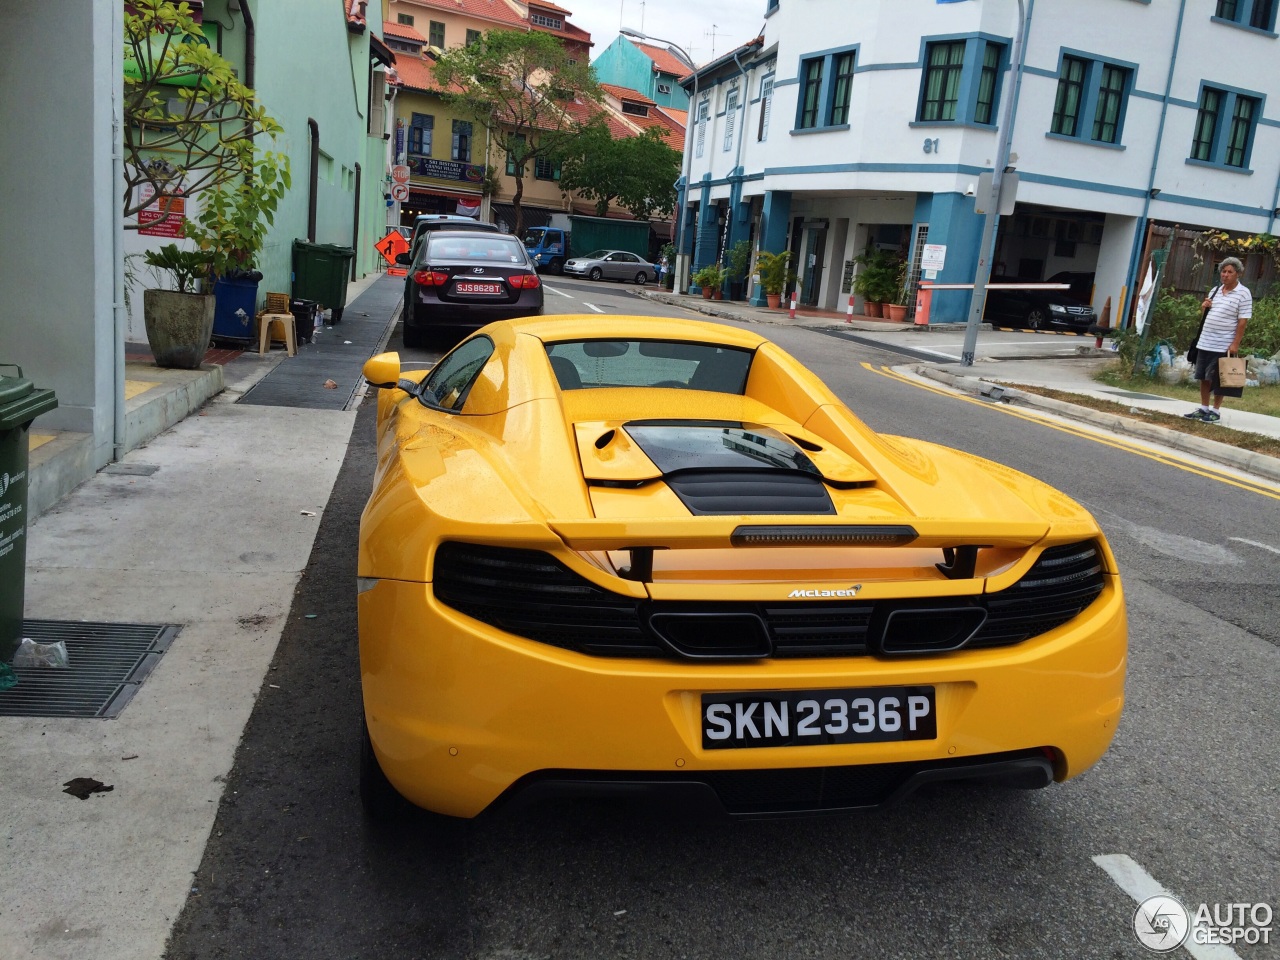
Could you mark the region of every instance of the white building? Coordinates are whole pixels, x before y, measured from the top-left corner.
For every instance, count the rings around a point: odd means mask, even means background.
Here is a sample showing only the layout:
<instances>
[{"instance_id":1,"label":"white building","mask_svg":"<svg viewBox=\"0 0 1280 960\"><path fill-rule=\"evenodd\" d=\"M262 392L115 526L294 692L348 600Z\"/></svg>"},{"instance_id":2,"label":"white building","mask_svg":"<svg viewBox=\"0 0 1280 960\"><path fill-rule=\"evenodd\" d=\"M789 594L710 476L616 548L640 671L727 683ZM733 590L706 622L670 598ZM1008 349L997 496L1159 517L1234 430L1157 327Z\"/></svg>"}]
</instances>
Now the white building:
<instances>
[{"instance_id":1,"label":"white building","mask_svg":"<svg viewBox=\"0 0 1280 960\"><path fill-rule=\"evenodd\" d=\"M916 280L923 242L947 247L938 283L973 281L983 220L975 211L978 177L994 168L1006 98L1015 97L1008 165L1018 172L1016 211L1000 220L993 261L994 272L1038 281L1063 270L1095 274L1094 304L1110 296L1122 316L1127 308L1151 223L1275 233L1280 196L1280 40L1276 32L1278 0L1025 0L1030 16L1020 72L1011 63L1019 21L1019 0L769 0L763 36L703 67L689 81L693 130L682 246L695 268L715 259L736 240L748 236L759 250L791 249L798 256L800 302L826 309L844 309L854 257L871 243L908 253ZM966 320L971 294L956 290L934 294L931 322Z\"/></svg>"}]
</instances>

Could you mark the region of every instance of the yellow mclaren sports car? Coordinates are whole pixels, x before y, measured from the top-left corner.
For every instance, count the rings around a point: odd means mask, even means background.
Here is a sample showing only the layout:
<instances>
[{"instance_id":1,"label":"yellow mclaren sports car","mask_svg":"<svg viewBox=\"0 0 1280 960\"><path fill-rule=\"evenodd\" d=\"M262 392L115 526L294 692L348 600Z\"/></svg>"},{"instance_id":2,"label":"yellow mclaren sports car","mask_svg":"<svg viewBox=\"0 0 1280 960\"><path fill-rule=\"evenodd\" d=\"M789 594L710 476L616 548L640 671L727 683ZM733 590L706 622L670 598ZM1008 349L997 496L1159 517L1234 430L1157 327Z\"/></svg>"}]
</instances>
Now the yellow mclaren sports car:
<instances>
[{"instance_id":1,"label":"yellow mclaren sports car","mask_svg":"<svg viewBox=\"0 0 1280 960\"><path fill-rule=\"evenodd\" d=\"M1070 498L1029 476L950 448L872 431L822 382L783 350L755 333L708 323L647 317L556 316L491 323L462 342L427 373L402 371L396 353L377 355L363 369L377 393L378 464L359 533L358 618L365 729L360 791L369 814L382 817L407 801L439 814L468 819L497 805L556 796L655 794L746 819L883 806L939 780L979 779L1034 789L1078 775L1103 756L1123 706L1128 628L1116 562L1094 518Z\"/></svg>"}]
</instances>

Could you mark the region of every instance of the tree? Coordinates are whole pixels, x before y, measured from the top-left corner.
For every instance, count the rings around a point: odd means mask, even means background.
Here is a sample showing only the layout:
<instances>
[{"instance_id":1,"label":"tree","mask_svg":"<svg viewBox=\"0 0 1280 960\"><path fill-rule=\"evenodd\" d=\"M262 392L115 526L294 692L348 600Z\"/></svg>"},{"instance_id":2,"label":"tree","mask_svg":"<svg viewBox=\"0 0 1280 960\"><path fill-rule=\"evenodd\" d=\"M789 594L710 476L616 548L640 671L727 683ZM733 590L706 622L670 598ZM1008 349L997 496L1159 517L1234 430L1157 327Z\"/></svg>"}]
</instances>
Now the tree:
<instances>
[{"instance_id":1,"label":"tree","mask_svg":"<svg viewBox=\"0 0 1280 960\"><path fill-rule=\"evenodd\" d=\"M571 145L593 121L599 89L585 61L572 64L559 40L547 32L491 30L479 42L449 50L434 67L442 98L487 130L516 185L512 201L516 222L513 226L517 236L523 232L522 202L524 179L531 165L539 160L554 162L569 152Z\"/></svg>"},{"instance_id":2,"label":"tree","mask_svg":"<svg viewBox=\"0 0 1280 960\"><path fill-rule=\"evenodd\" d=\"M610 202L615 200L638 219L648 219L654 215L666 217L674 208L676 200L675 183L681 172L681 154L666 145L658 128L649 128L643 134L616 139L603 121L591 125L575 143L563 163L561 189L572 190L595 202L597 216L606 216Z\"/></svg>"},{"instance_id":3,"label":"tree","mask_svg":"<svg viewBox=\"0 0 1280 960\"><path fill-rule=\"evenodd\" d=\"M123 122L125 180L123 203L126 219L152 203L263 176L273 177L281 169L287 171L287 156L256 151L253 138L259 134L275 135L283 130L257 101L255 93L238 80L230 63L209 47L187 3L170 0L133 0L126 5Z\"/></svg>"}]
</instances>

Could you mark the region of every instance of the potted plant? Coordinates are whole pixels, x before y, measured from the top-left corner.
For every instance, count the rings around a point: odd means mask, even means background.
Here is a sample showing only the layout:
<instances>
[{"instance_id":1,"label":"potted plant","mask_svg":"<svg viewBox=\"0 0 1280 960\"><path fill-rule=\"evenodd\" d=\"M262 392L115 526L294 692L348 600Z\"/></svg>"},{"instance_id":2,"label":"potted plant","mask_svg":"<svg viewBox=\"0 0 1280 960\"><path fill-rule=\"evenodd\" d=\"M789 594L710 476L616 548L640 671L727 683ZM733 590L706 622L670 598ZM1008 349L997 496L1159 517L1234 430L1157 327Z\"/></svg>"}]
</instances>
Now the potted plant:
<instances>
[{"instance_id":1,"label":"potted plant","mask_svg":"<svg viewBox=\"0 0 1280 960\"><path fill-rule=\"evenodd\" d=\"M726 270L718 263L713 263L705 266L694 273L692 278L693 282L701 288L704 299L723 299L723 294L721 288L725 282Z\"/></svg>"},{"instance_id":2,"label":"potted plant","mask_svg":"<svg viewBox=\"0 0 1280 960\"><path fill-rule=\"evenodd\" d=\"M744 300L745 279L750 262L751 248L749 241L742 239L734 243L728 252L728 268L727 273L729 288L729 300Z\"/></svg>"},{"instance_id":3,"label":"potted plant","mask_svg":"<svg viewBox=\"0 0 1280 960\"><path fill-rule=\"evenodd\" d=\"M196 291L207 275L213 259L209 252L198 250L182 250L174 243L144 253L143 260L154 270L167 273L174 289L156 288L144 290L144 323L152 353L158 366L183 369L197 369L209 345L214 321L215 299L211 294Z\"/></svg>"},{"instance_id":4,"label":"potted plant","mask_svg":"<svg viewBox=\"0 0 1280 960\"><path fill-rule=\"evenodd\" d=\"M890 320L897 322L904 322L907 318L910 289L907 274L907 265L905 260L899 260L897 272L895 276L895 287L890 301L886 306L887 313Z\"/></svg>"},{"instance_id":5,"label":"potted plant","mask_svg":"<svg viewBox=\"0 0 1280 960\"><path fill-rule=\"evenodd\" d=\"M261 158L253 175L232 186L218 186L200 195L201 211L194 221L187 221L186 232L202 251L209 253L213 292L217 302L213 332L215 337L242 340L254 337L252 324L256 311L258 282L263 278L256 264L278 203L290 185L288 159L282 156L265 153Z\"/></svg>"},{"instance_id":6,"label":"potted plant","mask_svg":"<svg viewBox=\"0 0 1280 960\"><path fill-rule=\"evenodd\" d=\"M860 266L860 271L854 281L853 292L864 299L864 312L866 316L878 318L884 316L882 305L893 298L896 288L897 258L886 252L869 245L863 253L854 258L854 262Z\"/></svg>"},{"instance_id":7,"label":"potted plant","mask_svg":"<svg viewBox=\"0 0 1280 960\"><path fill-rule=\"evenodd\" d=\"M782 293L788 284L795 282L797 275L790 265L791 252L785 250L777 253L761 250L757 255L757 271L770 308L776 308L780 305Z\"/></svg>"}]
</instances>

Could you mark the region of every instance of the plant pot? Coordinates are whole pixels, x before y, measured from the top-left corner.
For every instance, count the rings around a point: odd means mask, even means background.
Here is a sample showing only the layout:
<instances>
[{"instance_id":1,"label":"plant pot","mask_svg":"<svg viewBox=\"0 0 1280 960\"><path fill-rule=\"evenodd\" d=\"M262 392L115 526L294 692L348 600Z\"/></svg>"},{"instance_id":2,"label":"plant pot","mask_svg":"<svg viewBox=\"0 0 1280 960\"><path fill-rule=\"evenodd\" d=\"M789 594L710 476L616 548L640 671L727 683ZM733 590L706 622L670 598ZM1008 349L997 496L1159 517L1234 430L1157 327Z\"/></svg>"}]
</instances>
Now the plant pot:
<instances>
[{"instance_id":1,"label":"plant pot","mask_svg":"<svg viewBox=\"0 0 1280 960\"><path fill-rule=\"evenodd\" d=\"M766 293L765 296L769 308L774 309L779 308L781 301L781 293Z\"/></svg>"},{"instance_id":2,"label":"plant pot","mask_svg":"<svg viewBox=\"0 0 1280 960\"><path fill-rule=\"evenodd\" d=\"M864 301L864 312L867 317L879 318L883 317L883 306L880 302L872 301Z\"/></svg>"},{"instance_id":3,"label":"plant pot","mask_svg":"<svg viewBox=\"0 0 1280 960\"><path fill-rule=\"evenodd\" d=\"M701 289L702 297L708 300L712 299L713 293L713 289L709 286L703 286Z\"/></svg>"},{"instance_id":4,"label":"plant pot","mask_svg":"<svg viewBox=\"0 0 1280 960\"><path fill-rule=\"evenodd\" d=\"M714 287L711 294L711 299L716 300L724 300L724 294L721 287Z\"/></svg>"},{"instance_id":5,"label":"plant pot","mask_svg":"<svg viewBox=\"0 0 1280 960\"><path fill-rule=\"evenodd\" d=\"M164 368L197 369L209 346L214 322L215 298L211 295L191 294L159 289L144 290L144 322L149 344L157 365Z\"/></svg>"},{"instance_id":6,"label":"plant pot","mask_svg":"<svg viewBox=\"0 0 1280 960\"><path fill-rule=\"evenodd\" d=\"M896 322L904 322L907 318L908 309L906 305L894 304L884 305L889 319Z\"/></svg>"}]
</instances>

